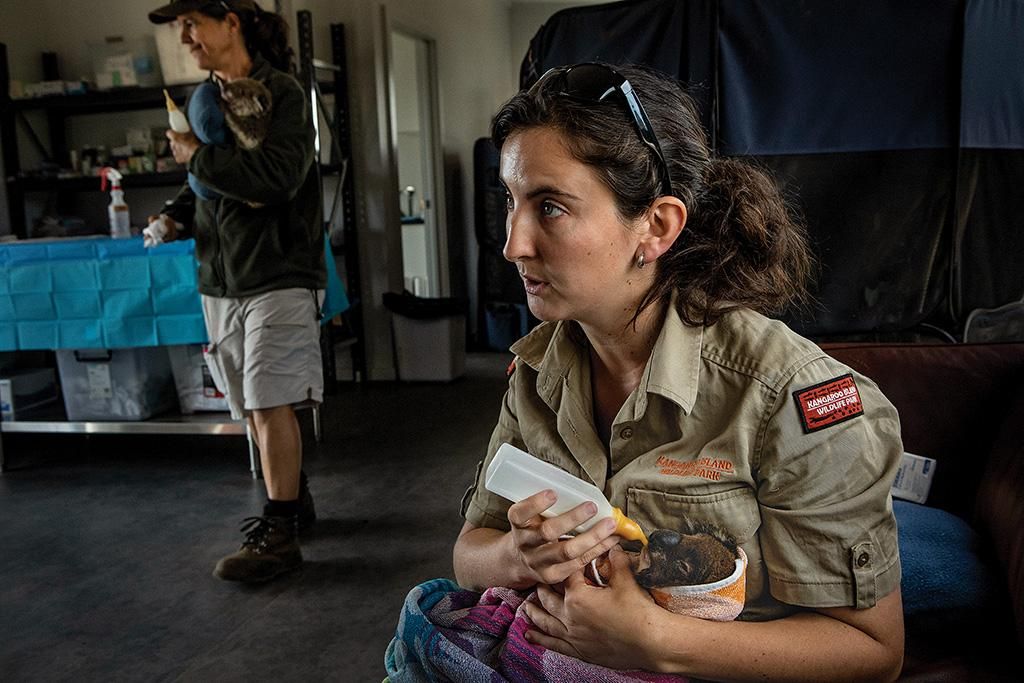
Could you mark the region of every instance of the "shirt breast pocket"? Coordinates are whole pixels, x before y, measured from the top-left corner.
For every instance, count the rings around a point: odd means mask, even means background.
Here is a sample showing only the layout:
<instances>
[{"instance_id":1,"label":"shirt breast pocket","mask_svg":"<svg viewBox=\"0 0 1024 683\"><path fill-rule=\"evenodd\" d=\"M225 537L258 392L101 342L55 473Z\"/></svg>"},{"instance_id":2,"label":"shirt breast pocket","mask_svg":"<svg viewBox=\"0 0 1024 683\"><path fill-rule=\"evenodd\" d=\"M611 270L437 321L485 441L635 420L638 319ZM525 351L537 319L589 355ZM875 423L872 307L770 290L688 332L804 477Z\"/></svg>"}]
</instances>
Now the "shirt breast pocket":
<instances>
[{"instance_id":1,"label":"shirt breast pocket","mask_svg":"<svg viewBox=\"0 0 1024 683\"><path fill-rule=\"evenodd\" d=\"M684 520L702 521L714 524L731 534L747 555L748 561L746 577L746 605L740 619L754 619L765 618L769 615L767 602L773 602L766 592L766 576L758 536L761 520L757 499L751 489L744 487L700 495L681 494L631 487L627 491L625 512L649 534L656 529L679 530Z\"/></svg>"}]
</instances>

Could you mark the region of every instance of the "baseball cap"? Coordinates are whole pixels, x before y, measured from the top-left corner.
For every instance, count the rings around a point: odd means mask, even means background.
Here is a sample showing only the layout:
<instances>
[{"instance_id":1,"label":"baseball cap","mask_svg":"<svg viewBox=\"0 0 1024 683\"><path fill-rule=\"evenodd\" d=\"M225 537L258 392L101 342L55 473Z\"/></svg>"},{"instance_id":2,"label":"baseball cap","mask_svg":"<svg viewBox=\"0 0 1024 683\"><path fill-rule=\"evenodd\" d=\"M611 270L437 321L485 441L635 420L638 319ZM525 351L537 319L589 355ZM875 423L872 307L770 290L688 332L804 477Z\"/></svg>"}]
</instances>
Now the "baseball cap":
<instances>
[{"instance_id":1,"label":"baseball cap","mask_svg":"<svg viewBox=\"0 0 1024 683\"><path fill-rule=\"evenodd\" d=\"M199 11L209 8L219 8L225 11L238 12L242 11L257 12L257 4L252 0L177 0L152 11L148 15L151 22L157 24L167 23L173 21L179 16L192 11Z\"/></svg>"}]
</instances>

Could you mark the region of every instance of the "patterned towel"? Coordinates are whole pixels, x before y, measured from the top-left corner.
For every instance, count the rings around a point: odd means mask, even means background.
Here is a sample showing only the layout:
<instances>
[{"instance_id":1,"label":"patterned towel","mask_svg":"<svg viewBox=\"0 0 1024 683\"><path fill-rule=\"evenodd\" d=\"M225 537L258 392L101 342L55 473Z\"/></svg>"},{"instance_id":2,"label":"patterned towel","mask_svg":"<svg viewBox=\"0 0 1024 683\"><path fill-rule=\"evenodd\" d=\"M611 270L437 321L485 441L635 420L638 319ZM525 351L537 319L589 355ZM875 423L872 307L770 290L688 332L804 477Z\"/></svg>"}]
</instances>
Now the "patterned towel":
<instances>
[{"instance_id":1,"label":"patterned towel","mask_svg":"<svg viewBox=\"0 0 1024 683\"><path fill-rule=\"evenodd\" d=\"M530 625L522 608L524 601L537 601L535 590L522 592L500 587L490 588L482 594L462 589L449 579L435 579L415 587L407 596L394 638L386 650L385 665L390 683L415 683L453 681L505 682L596 681L611 683L643 681L679 683L688 679L676 676L635 671L617 671L569 657L528 642L524 636Z\"/></svg>"}]
</instances>

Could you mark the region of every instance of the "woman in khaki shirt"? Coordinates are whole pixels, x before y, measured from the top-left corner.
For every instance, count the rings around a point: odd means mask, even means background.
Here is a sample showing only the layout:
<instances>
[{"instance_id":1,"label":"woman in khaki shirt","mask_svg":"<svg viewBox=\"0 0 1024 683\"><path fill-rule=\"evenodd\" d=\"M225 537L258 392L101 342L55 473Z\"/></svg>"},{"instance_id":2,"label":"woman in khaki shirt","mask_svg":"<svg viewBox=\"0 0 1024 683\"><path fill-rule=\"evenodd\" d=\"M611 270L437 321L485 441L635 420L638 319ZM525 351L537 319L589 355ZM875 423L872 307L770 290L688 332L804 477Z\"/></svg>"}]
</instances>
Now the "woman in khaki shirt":
<instances>
[{"instance_id":1,"label":"woman in khaki shirt","mask_svg":"<svg viewBox=\"0 0 1024 683\"><path fill-rule=\"evenodd\" d=\"M781 323L765 317L800 299L811 261L802 228L792 220L771 179L744 163L713 156L691 102L675 82L644 70L585 64L552 70L501 108L491 130L501 152L500 175L508 194L506 258L519 268L532 314L546 322L511 348L517 357L487 456L463 502L464 525L454 549L454 566L460 585L477 590L493 586L538 589L540 605L527 603L531 643L612 668L673 672L714 680L883 680L897 677L904 653L899 560L889 491L902 450L897 413L871 381L838 363ZM691 517L714 522L732 533L748 555L746 607L736 622L715 622L669 613L637 585L609 519L567 541L558 539L596 512L589 504L548 520L539 514L554 501L546 491L513 505L483 488L481 472L502 442L509 442L594 483L649 532ZM591 586L582 578L581 567L609 550L613 569L609 588Z\"/></svg>"}]
</instances>

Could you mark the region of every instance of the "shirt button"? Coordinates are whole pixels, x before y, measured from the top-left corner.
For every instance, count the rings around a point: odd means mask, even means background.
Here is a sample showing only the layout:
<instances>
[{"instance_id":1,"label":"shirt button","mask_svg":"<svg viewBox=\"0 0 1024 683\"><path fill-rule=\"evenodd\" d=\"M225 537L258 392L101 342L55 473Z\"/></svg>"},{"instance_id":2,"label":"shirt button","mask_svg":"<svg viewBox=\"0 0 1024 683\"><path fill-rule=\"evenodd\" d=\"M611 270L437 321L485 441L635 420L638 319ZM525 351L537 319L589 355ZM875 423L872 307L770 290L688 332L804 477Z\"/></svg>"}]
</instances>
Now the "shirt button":
<instances>
[{"instance_id":1,"label":"shirt button","mask_svg":"<svg viewBox=\"0 0 1024 683\"><path fill-rule=\"evenodd\" d=\"M626 427L621 430L619 434L622 439L626 440L630 439L633 435L633 429L630 427Z\"/></svg>"},{"instance_id":2,"label":"shirt button","mask_svg":"<svg viewBox=\"0 0 1024 683\"><path fill-rule=\"evenodd\" d=\"M862 552L857 558L856 562L858 567L863 568L867 566L870 561L870 555L866 552Z\"/></svg>"}]
</instances>

